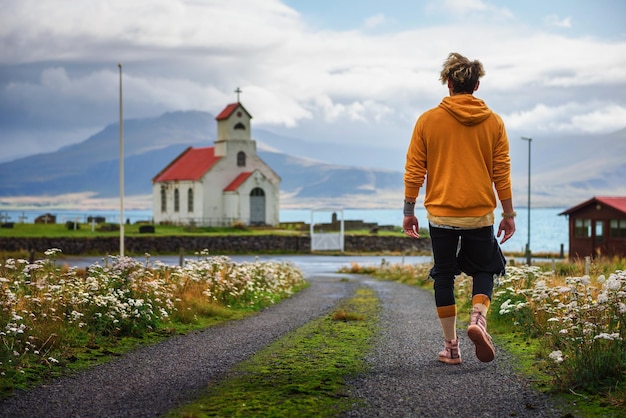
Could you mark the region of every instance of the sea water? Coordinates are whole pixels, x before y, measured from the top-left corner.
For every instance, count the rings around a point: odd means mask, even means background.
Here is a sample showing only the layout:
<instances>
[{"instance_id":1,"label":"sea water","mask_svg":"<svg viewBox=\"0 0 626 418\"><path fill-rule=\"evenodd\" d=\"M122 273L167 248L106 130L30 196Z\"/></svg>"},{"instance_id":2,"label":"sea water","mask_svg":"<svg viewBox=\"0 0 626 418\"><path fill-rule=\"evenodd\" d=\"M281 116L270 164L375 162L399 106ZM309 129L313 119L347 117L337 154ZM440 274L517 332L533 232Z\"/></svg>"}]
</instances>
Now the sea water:
<instances>
[{"instance_id":1,"label":"sea water","mask_svg":"<svg viewBox=\"0 0 626 418\"><path fill-rule=\"evenodd\" d=\"M530 212L530 248L533 253L559 253L562 245L566 254L568 251L568 219L563 215L559 215L567 208L532 208ZM120 211L102 210L71 210L41 209L39 210L0 210L0 223L8 222L21 223L33 223L36 218L46 213L50 213L57 216L57 223L64 223L68 221L77 221L86 224L88 217L104 217L106 222L119 223ZM394 209L344 209L335 211L339 220L343 216L343 220L358 220L369 223L375 223L381 226L388 225L400 227L403 219L401 207ZM518 216L516 220L516 234L501 247L506 252L524 252L529 239L528 218L528 211L524 208L516 209ZM333 211L312 211L308 209L280 209L280 222L293 222L320 223L331 222ZM152 210L124 210L124 216L125 222L151 221L152 217ZM416 214L422 227L427 227L426 214L424 208L416 208Z\"/></svg>"}]
</instances>

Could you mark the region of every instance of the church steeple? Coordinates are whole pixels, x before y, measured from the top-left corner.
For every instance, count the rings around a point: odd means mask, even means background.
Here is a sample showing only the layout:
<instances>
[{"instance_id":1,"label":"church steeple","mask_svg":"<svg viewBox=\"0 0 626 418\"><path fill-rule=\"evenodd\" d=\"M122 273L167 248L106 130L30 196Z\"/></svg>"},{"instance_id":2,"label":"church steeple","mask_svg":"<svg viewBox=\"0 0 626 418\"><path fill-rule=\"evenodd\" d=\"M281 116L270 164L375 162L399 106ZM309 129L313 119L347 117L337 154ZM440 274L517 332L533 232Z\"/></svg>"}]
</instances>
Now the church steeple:
<instances>
[{"instance_id":1,"label":"church steeple","mask_svg":"<svg viewBox=\"0 0 626 418\"><path fill-rule=\"evenodd\" d=\"M245 147L248 153L255 153L256 145L251 136L251 121L252 117L239 101L241 90L238 86L236 91L238 102L229 104L225 107L216 118L217 122L217 138L215 142L216 148L216 155L223 156L229 152L227 148L240 147Z\"/></svg>"}]
</instances>

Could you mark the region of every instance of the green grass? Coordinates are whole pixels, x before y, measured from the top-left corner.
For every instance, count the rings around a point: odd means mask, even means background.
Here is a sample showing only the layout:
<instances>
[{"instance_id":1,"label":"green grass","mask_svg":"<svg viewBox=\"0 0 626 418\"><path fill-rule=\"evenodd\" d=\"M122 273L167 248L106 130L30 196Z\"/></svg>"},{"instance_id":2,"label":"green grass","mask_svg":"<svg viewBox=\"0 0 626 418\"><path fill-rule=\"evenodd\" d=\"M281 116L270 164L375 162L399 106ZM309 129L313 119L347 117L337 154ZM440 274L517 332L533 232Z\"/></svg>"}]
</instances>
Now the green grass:
<instances>
[{"instance_id":1,"label":"green grass","mask_svg":"<svg viewBox=\"0 0 626 418\"><path fill-rule=\"evenodd\" d=\"M132 236L162 236L181 235L185 236L202 235L223 235L228 234L251 235L298 235L309 234L309 229L299 230L291 228L287 225L275 227L264 226L260 227L255 227L240 225L235 225L227 227L208 227L171 225L167 224L155 225L155 233L142 234L138 231L142 224L124 224L125 235ZM14 223L13 228L0 228L0 237L86 237L119 236L119 224L99 224L79 223L77 229L69 228L63 223L48 224ZM393 231L379 229L376 235L381 236L404 236L401 228L397 227ZM346 230L345 234L358 235L374 235L367 228L360 230ZM420 236L428 237L428 229L420 229Z\"/></svg>"},{"instance_id":2,"label":"green grass","mask_svg":"<svg viewBox=\"0 0 626 418\"><path fill-rule=\"evenodd\" d=\"M167 417L203 417L214 416L247 417L261 416L266 417L316 417L335 416L350 409L354 402L345 391L346 380L366 369L364 354L371 346L377 327L380 303L372 289L359 288L355 296L340 303L331 314L310 322L270 345L250 359L238 365L223 379L210 385L205 395L189 405L171 412Z\"/></svg>"},{"instance_id":3,"label":"green grass","mask_svg":"<svg viewBox=\"0 0 626 418\"><path fill-rule=\"evenodd\" d=\"M117 230L104 230L112 224L94 225L93 230L91 224L78 224L78 229L68 229L65 224L40 224L16 223L13 228L0 228L0 237L13 237L17 238L24 237L105 237L109 236L114 237L119 236L119 225L113 225ZM125 236L165 236L180 235L184 236L203 235L223 235L228 234L251 235L263 235L274 234L291 235L298 234L298 231L276 228L229 227L188 227L172 225L155 225L155 233L143 234L139 232L140 224L128 224L124 226Z\"/></svg>"}]
</instances>

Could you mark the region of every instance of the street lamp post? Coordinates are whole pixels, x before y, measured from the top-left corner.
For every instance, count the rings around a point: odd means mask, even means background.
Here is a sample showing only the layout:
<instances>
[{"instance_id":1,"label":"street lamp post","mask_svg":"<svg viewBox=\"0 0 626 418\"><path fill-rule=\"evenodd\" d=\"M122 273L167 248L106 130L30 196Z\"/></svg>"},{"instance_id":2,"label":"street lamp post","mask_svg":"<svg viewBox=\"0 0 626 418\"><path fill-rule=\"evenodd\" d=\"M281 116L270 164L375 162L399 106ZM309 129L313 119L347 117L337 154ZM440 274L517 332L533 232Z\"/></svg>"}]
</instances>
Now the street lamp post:
<instances>
[{"instance_id":1,"label":"street lamp post","mask_svg":"<svg viewBox=\"0 0 626 418\"><path fill-rule=\"evenodd\" d=\"M526 254L527 264L531 266L531 251L530 247L531 225L531 146L532 138L526 137L521 137L522 140L528 141L528 192L527 199L528 197L527 206L527 220L528 224L527 228L528 232L526 248Z\"/></svg>"},{"instance_id":2,"label":"street lamp post","mask_svg":"<svg viewBox=\"0 0 626 418\"><path fill-rule=\"evenodd\" d=\"M119 142L119 154L120 152L119 160L119 176L120 198L120 257L124 257L124 154L123 131L123 119L122 84L122 66L120 62L118 65L119 69Z\"/></svg>"}]
</instances>

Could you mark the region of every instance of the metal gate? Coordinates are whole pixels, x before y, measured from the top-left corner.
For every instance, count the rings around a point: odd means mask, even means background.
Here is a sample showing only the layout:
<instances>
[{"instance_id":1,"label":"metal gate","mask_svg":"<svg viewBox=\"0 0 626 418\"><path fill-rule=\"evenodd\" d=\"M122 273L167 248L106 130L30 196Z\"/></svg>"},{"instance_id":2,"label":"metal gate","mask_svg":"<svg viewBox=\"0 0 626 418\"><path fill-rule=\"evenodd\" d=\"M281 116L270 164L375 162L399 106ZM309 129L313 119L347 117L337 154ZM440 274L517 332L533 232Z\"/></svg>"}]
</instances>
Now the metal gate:
<instances>
[{"instance_id":1,"label":"metal gate","mask_svg":"<svg viewBox=\"0 0 626 418\"><path fill-rule=\"evenodd\" d=\"M322 209L316 209L312 210L310 227L311 245L311 251L339 250L343 253L344 249L344 228L343 209L329 209L326 208ZM340 228L338 232L315 232L315 212L332 212L334 216L338 211L341 215L340 221Z\"/></svg>"}]
</instances>

